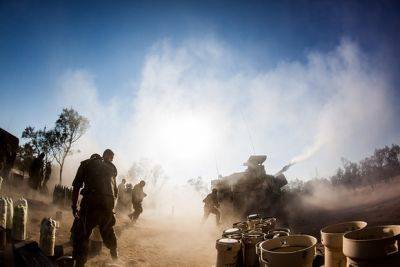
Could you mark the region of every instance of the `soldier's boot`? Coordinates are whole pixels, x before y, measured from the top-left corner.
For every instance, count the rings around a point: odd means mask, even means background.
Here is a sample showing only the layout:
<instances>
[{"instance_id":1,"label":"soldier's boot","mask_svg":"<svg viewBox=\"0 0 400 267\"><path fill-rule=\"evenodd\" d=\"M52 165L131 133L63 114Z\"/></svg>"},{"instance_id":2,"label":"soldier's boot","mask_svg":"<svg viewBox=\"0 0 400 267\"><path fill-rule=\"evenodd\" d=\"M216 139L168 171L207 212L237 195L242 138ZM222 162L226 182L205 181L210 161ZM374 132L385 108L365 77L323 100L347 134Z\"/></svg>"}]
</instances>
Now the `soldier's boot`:
<instances>
[{"instance_id":1,"label":"soldier's boot","mask_svg":"<svg viewBox=\"0 0 400 267\"><path fill-rule=\"evenodd\" d=\"M116 248L112 248L114 249L110 249L110 253L113 260L117 260L118 258L118 253Z\"/></svg>"},{"instance_id":2,"label":"soldier's boot","mask_svg":"<svg viewBox=\"0 0 400 267\"><path fill-rule=\"evenodd\" d=\"M130 219L132 222L136 222L138 218L138 216L136 212L134 212L128 215Z\"/></svg>"}]
</instances>

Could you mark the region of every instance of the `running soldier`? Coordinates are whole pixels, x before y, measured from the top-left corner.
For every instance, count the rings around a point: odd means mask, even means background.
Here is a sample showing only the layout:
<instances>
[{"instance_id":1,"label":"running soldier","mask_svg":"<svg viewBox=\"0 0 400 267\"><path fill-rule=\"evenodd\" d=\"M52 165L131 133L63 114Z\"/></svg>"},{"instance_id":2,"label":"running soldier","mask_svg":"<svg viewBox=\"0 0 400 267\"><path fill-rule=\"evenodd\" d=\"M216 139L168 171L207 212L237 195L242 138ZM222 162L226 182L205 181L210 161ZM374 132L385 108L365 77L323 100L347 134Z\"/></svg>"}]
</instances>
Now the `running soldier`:
<instances>
[{"instance_id":1,"label":"running soldier","mask_svg":"<svg viewBox=\"0 0 400 267\"><path fill-rule=\"evenodd\" d=\"M219 209L220 205L217 196L217 189L214 188L211 193L207 195L205 199L203 200L204 204L204 210L203 223L206 221L210 213L212 213L216 215L216 222L218 226L220 223L220 213Z\"/></svg>"},{"instance_id":2,"label":"running soldier","mask_svg":"<svg viewBox=\"0 0 400 267\"><path fill-rule=\"evenodd\" d=\"M143 212L142 203L143 199L148 195L144 193L143 189L145 185L145 181L141 180L143 181L141 181L133 187L132 194L132 203L134 211L134 212L128 215L132 221L136 221L141 213Z\"/></svg>"}]
</instances>

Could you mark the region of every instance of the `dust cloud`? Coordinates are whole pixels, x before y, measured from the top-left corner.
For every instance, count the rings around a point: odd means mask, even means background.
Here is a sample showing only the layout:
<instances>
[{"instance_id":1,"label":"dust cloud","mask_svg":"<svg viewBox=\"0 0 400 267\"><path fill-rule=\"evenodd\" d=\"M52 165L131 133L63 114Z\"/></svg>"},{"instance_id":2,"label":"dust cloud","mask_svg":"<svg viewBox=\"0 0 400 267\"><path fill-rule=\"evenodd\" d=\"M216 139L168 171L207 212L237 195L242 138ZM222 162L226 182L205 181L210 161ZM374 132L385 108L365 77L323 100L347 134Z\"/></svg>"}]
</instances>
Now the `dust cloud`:
<instances>
[{"instance_id":1,"label":"dust cloud","mask_svg":"<svg viewBox=\"0 0 400 267\"><path fill-rule=\"evenodd\" d=\"M297 164L285 173L290 178L308 179L317 165L322 176L330 175L340 163L340 156L355 159L397 136L392 124L395 109L391 100L391 85L378 68L370 63L356 43L346 39L341 40L335 48L328 52L312 51L301 61L282 62L268 69L261 70L240 64L245 61L240 54L233 53L228 46L214 39L188 40L176 46L164 41L155 44L145 58L139 81L125 99L112 98L105 101L99 97L95 77L87 70L71 70L60 79L59 96L63 105L70 105L89 118L92 127L77 145L81 152L67 160L64 183L70 184L80 162L95 152L100 154L106 148L111 148L115 153L115 162L120 174L125 174L133 162L144 156L162 164L169 181L162 187L145 187L149 197L144 201L144 212L138 224L130 225L125 215L119 216L117 228L120 235L122 259L129 264L168 266L176 261L176 254L182 255L182 263L196 266L203 262L212 263L214 259L215 241L220 235L221 229L216 228L212 217L205 225L201 224L203 196L183 184L191 178L201 176L210 181L219 174L227 175L235 172L252 151L248 138L250 130L255 149L271 155L266 163L267 169L278 170L289 158L289 165ZM314 187L310 194L302 196L297 211L305 212L311 209L334 211L377 201L367 186L363 189L334 188L321 184ZM238 68L226 70L226 65L234 65Z\"/></svg>"},{"instance_id":2,"label":"dust cloud","mask_svg":"<svg viewBox=\"0 0 400 267\"><path fill-rule=\"evenodd\" d=\"M181 184L191 178L201 176L207 179L217 178L216 165L220 174L227 175L239 170L240 164L253 152L248 136L250 131L256 152L268 154L267 169L277 170L286 162L296 163L302 161L286 173L289 178L307 179L317 166L322 177L331 174L340 163L340 157L355 159L382 145L383 139L387 143L398 136L392 123L395 109L391 96L392 90L390 82L376 64L372 64L357 43L345 38L329 51L311 51L304 55L304 61L286 61L265 69L253 68L252 64L242 66L246 61L239 52L234 53L228 45L212 38L204 38L200 41L192 38L175 46L164 40L155 44L146 55L139 80L132 89L132 94L123 99L112 98L105 101L99 97L95 76L88 70L71 70L60 79L59 98L63 105L70 105L89 118L92 126L78 145L81 152L67 164L76 169L78 162L93 153L111 147L116 154L115 162L121 172L127 171L132 162L142 157L150 158L160 163L175 184ZM239 67L227 70L226 65L233 65Z\"/></svg>"},{"instance_id":3,"label":"dust cloud","mask_svg":"<svg viewBox=\"0 0 400 267\"><path fill-rule=\"evenodd\" d=\"M210 266L215 264L216 253L215 246L215 242L221 235L222 228L216 225L212 214L203 225L202 220L203 210L202 195L189 186L179 186L167 183L161 188L143 188L146 193L153 192L144 199L143 204L144 211L141 215L137 223L133 224L128 221L125 214L117 214L117 221L116 232L119 237L119 250L121 261L125 266ZM107 261L107 259L101 257L93 260L93 265L89 261L89 266L95 266L100 262Z\"/></svg>"},{"instance_id":4,"label":"dust cloud","mask_svg":"<svg viewBox=\"0 0 400 267\"><path fill-rule=\"evenodd\" d=\"M335 186L325 183L314 183L311 188L311 192L301 197L303 205L310 208L319 208L327 210L337 210L374 204L397 197L400 189L400 185L399 176L390 181L379 183L375 185L367 185L354 188L350 186L337 185Z\"/></svg>"}]
</instances>

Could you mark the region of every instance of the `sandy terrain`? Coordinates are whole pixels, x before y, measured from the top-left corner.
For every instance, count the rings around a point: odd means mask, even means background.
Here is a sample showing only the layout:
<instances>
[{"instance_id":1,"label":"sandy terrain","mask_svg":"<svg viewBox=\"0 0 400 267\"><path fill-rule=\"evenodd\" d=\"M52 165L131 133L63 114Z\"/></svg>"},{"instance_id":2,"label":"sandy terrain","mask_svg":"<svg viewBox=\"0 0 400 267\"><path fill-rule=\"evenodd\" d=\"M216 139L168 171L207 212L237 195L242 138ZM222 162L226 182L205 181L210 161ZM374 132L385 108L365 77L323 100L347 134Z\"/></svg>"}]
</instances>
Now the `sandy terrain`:
<instances>
[{"instance_id":1,"label":"sandy terrain","mask_svg":"<svg viewBox=\"0 0 400 267\"><path fill-rule=\"evenodd\" d=\"M183 217L179 218L170 216L158 217L147 210L135 225L130 223L126 216L117 216L117 224L115 229L118 237L120 260L116 263L121 266L213 266L216 257L215 241L220 235L224 227L217 228L212 217L204 226L200 224L201 213L197 218ZM366 220L370 225L385 224L400 224L400 181L396 181L389 184L382 184L373 188L367 187L354 191L341 191L329 196L325 191L322 198L313 197L308 199L304 199L301 207L290 211L290 227L297 233L304 233L311 234L319 238L319 229L328 224L349 220ZM31 194L29 198L29 219L28 238L38 241L40 222L44 216L55 216L56 211L60 209L49 204L49 198L35 196ZM63 244L66 253L71 253L71 247L69 243L69 232L72 221L71 212L67 209L61 209L64 215L57 233L57 244ZM107 249L103 248L101 255L90 259L87 266L110 266L111 261ZM4 188L2 194L17 197L21 195ZM226 222L225 228L229 226L230 222Z\"/></svg>"},{"instance_id":2,"label":"sandy terrain","mask_svg":"<svg viewBox=\"0 0 400 267\"><path fill-rule=\"evenodd\" d=\"M175 219L167 218L160 220L149 218L143 218L133 225L123 218L119 218L116 230L119 240L119 249L121 262L125 263L126 266L212 266L215 260L216 253L214 244L220 233L219 229L213 227L187 224ZM89 266L96 266L103 264L109 258L107 249L103 249L102 255L89 261Z\"/></svg>"},{"instance_id":3,"label":"sandy terrain","mask_svg":"<svg viewBox=\"0 0 400 267\"><path fill-rule=\"evenodd\" d=\"M121 266L212 266L216 258L215 241L220 235L222 228L216 228L213 218L209 218L206 224L200 225L201 213L198 218L179 218L167 217L159 218L150 212L145 211L140 219L135 224L131 222L125 214L121 215L117 214L117 222L115 229L118 239L119 262L115 262ZM70 229L73 219L72 214L69 209L56 207L49 203L51 202L50 198L31 193L18 193L11 190L13 188L3 188L2 195L12 196L15 200L23 195L28 196L28 203L29 207L28 216L29 225L27 233L27 239L38 241L39 237L40 223L42 218L50 216L54 218L57 211L61 210L63 213L63 218L60 222L60 227L57 231L56 245L64 245L64 253L71 254L71 244L69 243L70 233ZM103 246L102 254L89 260L86 266L108 266L111 262L108 249Z\"/></svg>"}]
</instances>

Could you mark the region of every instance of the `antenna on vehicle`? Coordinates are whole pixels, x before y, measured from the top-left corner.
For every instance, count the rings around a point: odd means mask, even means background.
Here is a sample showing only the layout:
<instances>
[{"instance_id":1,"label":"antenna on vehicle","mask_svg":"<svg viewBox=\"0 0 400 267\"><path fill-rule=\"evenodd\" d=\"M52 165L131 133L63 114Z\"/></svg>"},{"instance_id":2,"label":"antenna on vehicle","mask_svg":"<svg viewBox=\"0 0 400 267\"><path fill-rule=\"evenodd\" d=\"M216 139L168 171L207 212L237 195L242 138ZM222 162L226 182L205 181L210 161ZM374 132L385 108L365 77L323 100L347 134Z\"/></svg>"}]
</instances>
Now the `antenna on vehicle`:
<instances>
[{"instance_id":1,"label":"antenna on vehicle","mask_svg":"<svg viewBox=\"0 0 400 267\"><path fill-rule=\"evenodd\" d=\"M250 143L254 155L256 154L255 151L254 145L251 133L248 125L244 117L244 115L241 109L239 109L241 114L242 119L246 127Z\"/></svg>"},{"instance_id":2,"label":"antenna on vehicle","mask_svg":"<svg viewBox=\"0 0 400 267\"><path fill-rule=\"evenodd\" d=\"M220 172L219 171L218 164L215 151L214 150L214 155L215 165L217 173L217 178L219 178Z\"/></svg>"}]
</instances>

